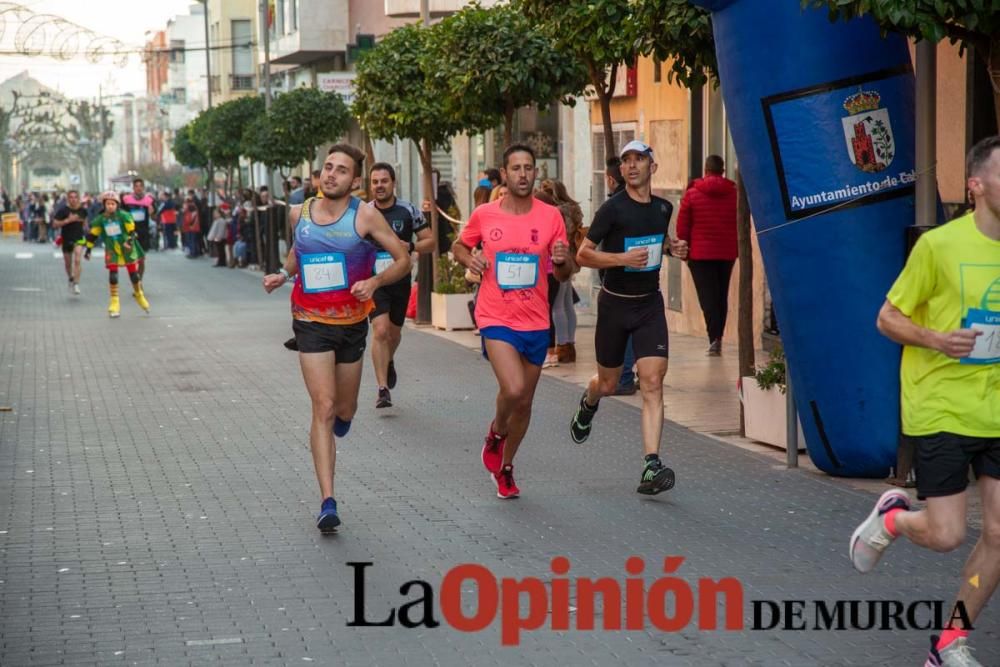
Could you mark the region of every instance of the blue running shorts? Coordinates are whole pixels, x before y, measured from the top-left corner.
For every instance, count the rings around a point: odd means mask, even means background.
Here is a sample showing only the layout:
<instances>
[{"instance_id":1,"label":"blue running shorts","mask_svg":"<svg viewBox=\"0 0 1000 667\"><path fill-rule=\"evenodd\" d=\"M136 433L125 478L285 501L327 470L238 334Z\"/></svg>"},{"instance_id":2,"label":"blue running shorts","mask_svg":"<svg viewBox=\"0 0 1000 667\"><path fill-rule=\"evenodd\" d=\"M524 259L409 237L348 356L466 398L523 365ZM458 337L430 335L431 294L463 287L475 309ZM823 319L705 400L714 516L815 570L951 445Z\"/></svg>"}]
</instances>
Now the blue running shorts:
<instances>
[{"instance_id":1,"label":"blue running shorts","mask_svg":"<svg viewBox=\"0 0 1000 667\"><path fill-rule=\"evenodd\" d=\"M488 360L485 341L489 339L502 341L508 343L533 365L541 366L544 362L547 352L549 337L549 330L529 331L518 331L502 326L488 326L480 330L483 357Z\"/></svg>"}]
</instances>

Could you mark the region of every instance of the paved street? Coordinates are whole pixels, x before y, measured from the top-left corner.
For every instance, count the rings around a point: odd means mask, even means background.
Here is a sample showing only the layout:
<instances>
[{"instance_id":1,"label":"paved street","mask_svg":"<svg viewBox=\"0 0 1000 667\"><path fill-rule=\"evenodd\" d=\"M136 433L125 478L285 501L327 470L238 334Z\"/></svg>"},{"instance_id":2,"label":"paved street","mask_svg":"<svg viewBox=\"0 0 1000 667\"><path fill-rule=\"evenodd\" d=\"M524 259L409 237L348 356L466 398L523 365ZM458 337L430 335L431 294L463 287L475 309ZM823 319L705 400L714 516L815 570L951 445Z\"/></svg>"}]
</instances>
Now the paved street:
<instances>
[{"instance_id":1,"label":"paved street","mask_svg":"<svg viewBox=\"0 0 1000 667\"><path fill-rule=\"evenodd\" d=\"M467 348L412 329L404 334L394 409L375 413L372 369L366 366L359 411L350 434L339 442L337 494L344 525L338 535L324 538L313 528L319 497L308 449L309 403L294 356L280 345L290 333L287 291L265 296L259 275L161 253L149 258L146 287L153 314L143 315L123 284L121 320L106 317L106 273L98 257L84 267L82 296L73 298L52 247L0 240L0 407L0 468L0 665L248 664L411 665L920 665L926 656L927 631L752 630L752 601L950 600L967 550L937 556L899 542L871 576L857 575L846 558L848 536L876 497L833 479L775 465L774 460L668 423L665 433L666 458L679 475L675 490L651 500L634 494L641 465L637 408L620 401L604 401L589 443L574 447L566 430L580 388L549 376L539 385L531 429L516 462L522 499L500 502L478 458L496 387L487 364ZM499 577L553 579L549 560L562 554L572 562L569 577L614 578L625 590L625 560L634 554L645 558L647 587L661 575L665 556L684 556L678 575L697 591L699 578L737 577L744 587L744 630L698 631L697 617L682 631L638 630L552 631L550 616L541 629L522 632L519 647L501 647L500 617L480 633L459 632L443 622L439 598L443 573L462 563L480 563ZM434 589L436 628L346 627L355 614L354 571L345 563L367 561L367 618L376 622L419 594L398 592L408 580L423 579ZM997 603L980 618L973 640L983 664L1000 664ZM474 615L474 584L462 584L464 614ZM576 593L570 588L571 623L575 625ZM815 611L808 605L803 617L811 626Z\"/></svg>"}]
</instances>

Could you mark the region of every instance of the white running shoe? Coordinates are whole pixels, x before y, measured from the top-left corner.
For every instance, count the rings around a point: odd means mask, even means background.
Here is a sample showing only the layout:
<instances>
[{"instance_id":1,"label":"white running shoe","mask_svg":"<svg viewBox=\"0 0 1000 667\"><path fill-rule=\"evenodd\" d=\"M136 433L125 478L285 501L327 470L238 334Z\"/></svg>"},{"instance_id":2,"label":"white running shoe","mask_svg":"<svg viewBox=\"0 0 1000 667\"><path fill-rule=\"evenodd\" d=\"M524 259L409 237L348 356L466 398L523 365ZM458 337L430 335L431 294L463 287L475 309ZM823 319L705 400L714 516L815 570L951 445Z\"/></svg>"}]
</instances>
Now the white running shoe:
<instances>
[{"instance_id":1,"label":"white running shoe","mask_svg":"<svg viewBox=\"0 0 1000 667\"><path fill-rule=\"evenodd\" d=\"M939 651L936 647L938 637L934 635L931 639L931 649L924 667L982 667L984 666L971 655L972 649L968 646L966 637L959 637Z\"/></svg>"},{"instance_id":2,"label":"white running shoe","mask_svg":"<svg viewBox=\"0 0 1000 667\"><path fill-rule=\"evenodd\" d=\"M859 572L866 573L871 571L879 561L883 553L895 539L885 527L883 516L890 510L897 508L904 510L910 510L910 502L909 497L905 492L898 489L892 489L882 494L869 515L858 527L852 535L849 547L849 556L854 566Z\"/></svg>"}]
</instances>

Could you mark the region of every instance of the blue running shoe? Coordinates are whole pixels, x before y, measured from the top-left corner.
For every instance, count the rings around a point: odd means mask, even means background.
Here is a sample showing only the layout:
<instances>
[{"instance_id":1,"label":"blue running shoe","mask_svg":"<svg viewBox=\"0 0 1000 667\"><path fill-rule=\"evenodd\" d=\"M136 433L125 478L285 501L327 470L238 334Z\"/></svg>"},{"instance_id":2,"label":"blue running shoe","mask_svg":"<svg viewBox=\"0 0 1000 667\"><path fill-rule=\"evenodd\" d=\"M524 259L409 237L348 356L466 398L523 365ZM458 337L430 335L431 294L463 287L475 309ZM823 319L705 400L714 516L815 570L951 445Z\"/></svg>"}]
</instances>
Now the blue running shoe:
<instances>
[{"instance_id":1,"label":"blue running shoe","mask_svg":"<svg viewBox=\"0 0 1000 667\"><path fill-rule=\"evenodd\" d=\"M320 512L317 518L317 528L322 532L330 532L335 530L341 523L337 511L337 505L334 498L330 497L323 501Z\"/></svg>"},{"instance_id":2,"label":"blue running shoe","mask_svg":"<svg viewBox=\"0 0 1000 667\"><path fill-rule=\"evenodd\" d=\"M338 437L345 437L351 428L351 421L349 420L345 421L335 416L333 431L334 435Z\"/></svg>"}]
</instances>

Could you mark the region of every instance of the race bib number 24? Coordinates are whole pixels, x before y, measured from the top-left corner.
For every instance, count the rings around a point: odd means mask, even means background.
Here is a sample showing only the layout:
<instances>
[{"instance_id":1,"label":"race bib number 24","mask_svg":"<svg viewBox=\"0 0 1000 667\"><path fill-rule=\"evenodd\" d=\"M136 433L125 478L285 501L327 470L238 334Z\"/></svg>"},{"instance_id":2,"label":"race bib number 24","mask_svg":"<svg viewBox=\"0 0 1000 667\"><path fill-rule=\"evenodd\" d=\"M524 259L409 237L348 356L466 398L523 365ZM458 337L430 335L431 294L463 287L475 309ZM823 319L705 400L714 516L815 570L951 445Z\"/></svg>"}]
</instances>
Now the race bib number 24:
<instances>
[{"instance_id":1,"label":"race bib number 24","mask_svg":"<svg viewBox=\"0 0 1000 667\"><path fill-rule=\"evenodd\" d=\"M346 259L343 253L336 252L332 253L302 254L302 269L303 291L307 293L316 293L347 289L347 274Z\"/></svg>"}]
</instances>

